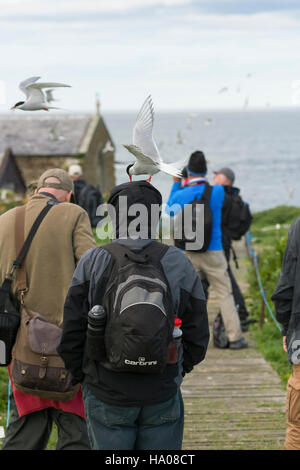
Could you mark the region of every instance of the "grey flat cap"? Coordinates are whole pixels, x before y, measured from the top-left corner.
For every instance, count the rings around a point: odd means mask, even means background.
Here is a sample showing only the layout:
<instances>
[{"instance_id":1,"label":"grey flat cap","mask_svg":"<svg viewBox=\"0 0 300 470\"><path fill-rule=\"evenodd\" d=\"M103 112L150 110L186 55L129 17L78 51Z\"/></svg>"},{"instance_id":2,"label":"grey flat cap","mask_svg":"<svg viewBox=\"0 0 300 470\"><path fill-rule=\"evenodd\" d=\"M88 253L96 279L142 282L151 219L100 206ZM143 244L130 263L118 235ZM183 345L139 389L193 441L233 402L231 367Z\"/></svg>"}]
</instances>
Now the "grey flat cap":
<instances>
[{"instance_id":1,"label":"grey flat cap","mask_svg":"<svg viewBox=\"0 0 300 470\"><path fill-rule=\"evenodd\" d=\"M221 170L214 171L214 174L222 174L227 177L228 180L233 184L235 180L235 175L233 171L229 168L228 167L224 167L224 168L219 169Z\"/></svg>"}]
</instances>

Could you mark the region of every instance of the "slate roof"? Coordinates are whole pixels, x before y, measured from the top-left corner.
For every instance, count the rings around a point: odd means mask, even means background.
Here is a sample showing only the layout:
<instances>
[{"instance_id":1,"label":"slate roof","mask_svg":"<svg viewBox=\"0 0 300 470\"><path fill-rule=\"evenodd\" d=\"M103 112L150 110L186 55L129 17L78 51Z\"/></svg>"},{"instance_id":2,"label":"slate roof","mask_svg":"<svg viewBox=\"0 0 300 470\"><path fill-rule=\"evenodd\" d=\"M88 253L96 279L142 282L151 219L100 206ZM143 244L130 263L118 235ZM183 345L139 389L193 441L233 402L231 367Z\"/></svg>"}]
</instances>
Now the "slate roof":
<instances>
[{"instance_id":1,"label":"slate roof","mask_svg":"<svg viewBox=\"0 0 300 470\"><path fill-rule=\"evenodd\" d=\"M44 156L73 155L78 154L80 145L85 135L89 125L92 119L92 115L84 114L66 114L56 115L48 113L46 116L40 114L33 116L0 115L0 164L3 157L4 152L7 147L12 148L14 155L19 156L26 155L35 156Z\"/></svg>"}]
</instances>

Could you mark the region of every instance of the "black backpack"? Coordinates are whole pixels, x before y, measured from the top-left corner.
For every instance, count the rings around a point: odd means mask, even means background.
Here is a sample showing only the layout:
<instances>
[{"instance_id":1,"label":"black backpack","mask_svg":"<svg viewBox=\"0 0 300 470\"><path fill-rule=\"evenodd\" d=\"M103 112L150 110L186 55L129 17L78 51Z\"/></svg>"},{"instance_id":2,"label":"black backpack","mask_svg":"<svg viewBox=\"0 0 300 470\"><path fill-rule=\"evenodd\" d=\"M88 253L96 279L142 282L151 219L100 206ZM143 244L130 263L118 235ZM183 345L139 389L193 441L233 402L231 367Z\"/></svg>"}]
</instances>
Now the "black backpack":
<instances>
[{"instance_id":1,"label":"black backpack","mask_svg":"<svg viewBox=\"0 0 300 470\"><path fill-rule=\"evenodd\" d=\"M200 200L194 200L190 203L184 206L183 210L175 217L174 226L175 228L174 243L176 247L185 250L187 243L195 243L196 237L190 238L186 235L189 230L185 230L184 224L185 222L185 214L186 206L192 206L192 218L191 223L192 231L195 232L197 224L197 204L204 204L204 242L202 248L193 251L199 252L203 252L207 251L211 238L213 220L212 213L210 206L210 201L212 189L212 186L206 182L204 191ZM176 238L176 226L180 223L181 225L181 229L178 233L183 234L181 239Z\"/></svg>"},{"instance_id":2,"label":"black backpack","mask_svg":"<svg viewBox=\"0 0 300 470\"><path fill-rule=\"evenodd\" d=\"M232 240L240 240L241 238L249 229L253 218L248 204L244 202L238 192L225 196L228 198L227 203L228 207L224 218L223 225L224 229Z\"/></svg>"},{"instance_id":3,"label":"black backpack","mask_svg":"<svg viewBox=\"0 0 300 470\"><path fill-rule=\"evenodd\" d=\"M91 223L92 227L96 227L98 223L102 217L96 216L96 212L99 205L103 204L103 198L101 192L96 188L90 184L86 183L82 188L79 193L77 202L79 206L86 210L89 216Z\"/></svg>"},{"instance_id":4,"label":"black backpack","mask_svg":"<svg viewBox=\"0 0 300 470\"><path fill-rule=\"evenodd\" d=\"M103 305L107 315L107 320L104 337L107 360L101 364L107 368L117 372L126 372L146 374L158 374L163 372L167 364L168 346L172 343L174 324L174 311L170 289L161 266L160 260L169 247L153 240L146 248L138 252L133 252L116 241L104 247L111 255L114 262L106 287Z\"/></svg>"}]
</instances>

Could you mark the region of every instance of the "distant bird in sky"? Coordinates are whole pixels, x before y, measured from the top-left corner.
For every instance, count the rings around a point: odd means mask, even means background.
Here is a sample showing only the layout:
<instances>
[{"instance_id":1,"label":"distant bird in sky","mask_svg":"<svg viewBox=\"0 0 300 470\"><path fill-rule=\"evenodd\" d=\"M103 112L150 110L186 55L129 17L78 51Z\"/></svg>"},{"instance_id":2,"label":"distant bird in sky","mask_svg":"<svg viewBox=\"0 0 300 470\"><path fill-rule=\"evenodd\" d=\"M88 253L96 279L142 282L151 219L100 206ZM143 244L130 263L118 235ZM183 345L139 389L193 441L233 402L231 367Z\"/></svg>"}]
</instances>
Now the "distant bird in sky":
<instances>
[{"instance_id":1,"label":"distant bird in sky","mask_svg":"<svg viewBox=\"0 0 300 470\"><path fill-rule=\"evenodd\" d=\"M162 171L170 175L181 178L182 170L184 166L184 162L170 163L165 163L160 156L158 148L153 138L154 109L151 95L149 95L144 102L139 112L133 131L133 145L124 145L124 147L136 157L136 162L127 167L126 171L131 181L133 175L149 175L148 182L150 182L152 176L160 171Z\"/></svg>"},{"instance_id":2,"label":"distant bird in sky","mask_svg":"<svg viewBox=\"0 0 300 470\"><path fill-rule=\"evenodd\" d=\"M43 82L36 83L41 77L30 77L20 83L19 87L26 96L26 101L20 101L15 104L11 109L20 109L26 111L31 111L42 110L49 111L49 109L60 109L51 106L50 107L44 92L42 90L46 88L63 87L70 87L70 85L59 83L53 82L41 83Z\"/></svg>"},{"instance_id":3,"label":"distant bird in sky","mask_svg":"<svg viewBox=\"0 0 300 470\"><path fill-rule=\"evenodd\" d=\"M177 134L177 144L182 145L183 143L183 139L180 131L178 131Z\"/></svg>"},{"instance_id":4,"label":"distant bird in sky","mask_svg":"<svg viewBox=\"0 0 300 470\"><path fill-rule=\"evenodd\" d=\"M53 141L61 141L65 140L65 137L59 134L58 127L58 121L56 121L49 131L49 133L48 140Z\"/></svg>"},{"instance_id":5,"label":"distant bird in sky","mask_svg":"<svg viewBox=\"0 0 300 470\"><path fill-rule=\"evenodd\" d=\"M105 145L102 151L103 153L112 152L114 151L114 148L111 143L110 140L108 140Z\"/></svg>"},{"instance_id":6,"label":"distant bird in sky","mask_svg":"<svg viewBox=\"0 0 300 470\"><path fill-rule=\"evenodd\" d=\"M213 120L211 119L213 118L207 118L206 120L205 118L204 125L207 126L211 125Z\"/></svg>"},{"instance_id":7,"label":"distant bird in sky","mask_svg":"<svg viewBox=\"0 0 300 470\"><path fill-rule=\"evenodd\" d=\"M197 114L195 113L190 113L187 119L187 123L186 127L189 129L192 129L192 125L194 121L197 117Z\"/></svg>"},{"instance_id":8,"label":"distant bird in sky","mask_svg":"<svg viewBox=\"0 0 300 470\"><path fill-rule=\"evenodd\" d=\"M243 109L247 109L249 104L249 99L250 98L246 97L243 105Z\"/></svg>"},{"instance_id":9,"label":"distant bird in sky","mask_svg":"<svg viewBox=\"0 0 300 470\"><path fill-rule=\"evenodd\" d=\"M220 94L228 91L228 87L224 87L222 88L217 92Z\"/></svg>"}]
</instances>

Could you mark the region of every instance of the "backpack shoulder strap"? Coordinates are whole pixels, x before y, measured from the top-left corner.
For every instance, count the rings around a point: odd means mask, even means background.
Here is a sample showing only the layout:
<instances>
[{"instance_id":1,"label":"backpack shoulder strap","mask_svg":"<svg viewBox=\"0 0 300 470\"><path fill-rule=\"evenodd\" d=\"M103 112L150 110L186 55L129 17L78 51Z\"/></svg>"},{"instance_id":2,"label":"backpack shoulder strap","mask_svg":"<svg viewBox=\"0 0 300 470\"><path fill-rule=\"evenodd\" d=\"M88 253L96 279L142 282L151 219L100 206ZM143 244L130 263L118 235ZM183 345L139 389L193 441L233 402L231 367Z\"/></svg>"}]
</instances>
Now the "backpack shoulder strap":
<instances>
[{"instance_id":1,"label":"backpack shoulder strap","mask_svg":"<svg viewBox=\"0 0 300 470\"><path fill-rule=\"evenodd\" d=\"M207 182L206 182L204 186L205 186L204 190L200 198L200 199L195 198L192 202L191 200L191 204L198 204L205 203L209 203L210 200L213 187Z\"/></svg>"},{"instance_id":2,"label":"backpack shoulder strap","mask_svg":"<svg viewBox=\"0 0 300 470\"><path fill-rule=\"evenodd\" d=\"M201 198L201 202L205 201L209 202L211 197L212 190L212 186L208 183L207 184L206 182L205 187L203 194Z\"/></svg>"}]
</instances>

